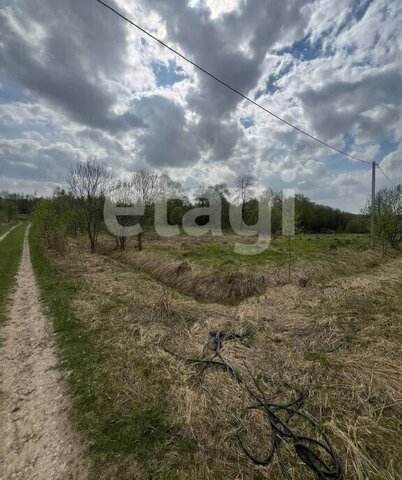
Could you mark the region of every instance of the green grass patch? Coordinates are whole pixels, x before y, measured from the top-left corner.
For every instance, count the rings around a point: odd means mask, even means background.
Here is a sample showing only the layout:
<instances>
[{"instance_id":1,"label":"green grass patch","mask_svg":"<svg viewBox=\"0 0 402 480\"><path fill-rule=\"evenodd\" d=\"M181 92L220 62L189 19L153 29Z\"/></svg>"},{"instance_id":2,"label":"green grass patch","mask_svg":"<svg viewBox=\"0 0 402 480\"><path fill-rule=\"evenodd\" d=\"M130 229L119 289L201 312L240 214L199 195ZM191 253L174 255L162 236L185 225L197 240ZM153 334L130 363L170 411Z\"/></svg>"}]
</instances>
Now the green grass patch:
<instances>
[{"instance_id":1,"label":"green grass patch","mask_svg":"<svg viewBox=\"0 0 402 480\"><path fill-rule=\"evenodd\" d=\"M257 267L268 266L282 266L287 264L289 257L289 244L287 239L283 237L278 237L272 240L268 249L257 255L239 255L234 252L235 242L247 244L255 243L256 237L242 237L231 235L216 237L208 235L195 241L191 241L184 237L180 246L167 240L163 243L148 242L144 238L144 249L149 250L158 255L168 256L175 260L179 259L191 261L203 268L213 268L226 271L252 270ZM312 234L295 236L290 243L292 262L304 261L316 258L317 254L331 259L337 251L350 250L356 252L364 250L368 245L368 239L366 235L348 234Z\"/></svg>"},{"instance_id":2,"label":"green grass patch","mask_svg":"<svg viewBox=\"0 0 402 480\"><path fill-rule=\"evenodd\" d=\"M7 224L0 224L0 237L13 227L15 224L15 222L11 222L10 224L6 223Z\"/></svg>"},{"instance_id":3,"label":"green grass patch","mask_svg":"<svg viewBox=\"0 0 402 480\"><path fill-rule=\"evenodd\" d=\"M4 240L0 242L0 323L4 321L6 312L6 304L10 290L14 282L14 278L17 270L21 254L24 235L26 224L22 224L14 229ZM0 228L0 236L4 233ZM5 231L7 231L10 227L8 225Z\"/></svg>"}]
</instances>

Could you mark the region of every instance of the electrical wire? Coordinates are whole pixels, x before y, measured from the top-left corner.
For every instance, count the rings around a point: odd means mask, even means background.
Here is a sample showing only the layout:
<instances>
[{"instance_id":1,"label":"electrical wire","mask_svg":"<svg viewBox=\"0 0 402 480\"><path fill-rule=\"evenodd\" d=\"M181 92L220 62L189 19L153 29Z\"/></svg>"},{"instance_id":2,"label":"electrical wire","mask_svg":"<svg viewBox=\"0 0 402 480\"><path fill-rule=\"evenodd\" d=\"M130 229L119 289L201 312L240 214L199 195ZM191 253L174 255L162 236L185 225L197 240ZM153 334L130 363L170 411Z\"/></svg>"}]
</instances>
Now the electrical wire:
<instances>
[{"instance_id":1,"label":"electrical wire","mask_svg":"<svg viewBox=\"0 0 402 480\"><path fill-rule=\"evenodd\" d=\"M136 28L144 34L172 52L205 74L241 97L260 109L302 134L330 149L338 153L350 158L366 164L372 164L370 162L348 153L322 140L288 121L266 108L218 77L211 73L207 70L161 40L111 6L101 0L95 0L100 4L107 9L112 12L125 21Z\"/></svg>"},{"instance_id":2,"label":"electrical wire","mask_svg":"<svg viewBox=\"0 0 402 480\"><path fill-rule=\"evenodd\" d=\"M239 385L244 386L254 403L245 408L241 414L241 419L238 423L236 433L240 448L249 459L256 465L269 466L276 457L284 480L291 480L291 476L282 456L282 445L285 441L292 445L296 454L310 472L314 474L317 480L342 480L343 474L340 460L335 450L317 420L307 413L301 410L308 394L297 388L292 387L296 394L294 398L285 403L279 404L268 399L259 382L247 367L249 382L224 358L222 350L225 344L230 341L241 341L245 335L227 331L210 331L208 341L203 348L203 354L201 358L189 358L172 351L164 346L160 345L164 351L185 362L201 366L199 373L200 380L208 368L219 367L228 373ZM257 410L262 412L271 431L268 439L261 438L261 442L267 441L268 445L267 453L263 459L256 455L246 443L244 437L244 423L249 412ZM303 420L309 427L320 433L320 440L296 432L291 422L296 419ZM206 359L204 355L208 347L212 347L213 355Z\"/></svg>"},{"instance_id":3,"label":"electrical wire","mask_svg":"<svg viewBox=\"0 0 402 480\"><path fill-rule=\"evenodd\" d=\"M376 165L385 178L393 185L393 187L398 189L399 188L390 178L382 169L378 163L376 163Z\"/></svg>"},{"instance_id":4,"label":"electrical wire","mask_svg":"<svg viewBox=\"0 0 402 480\"><path fill-rule=\"evenodd\" d=\"M95 0L101 5L140 31L145 35L149 37L181 58L205 74L241 97L252 104L275 118L295 130L311 139L332 150L347 157L369 165L371 164L371 162L360 158L354 155L348 153L324 141L286 120L260 104L216 76L169 45L136 23L108 4L101 0ZM376 165L387 180L396 188L398 188L395 184L381 168L378 162Z\"/></svg>"}]
</instances>

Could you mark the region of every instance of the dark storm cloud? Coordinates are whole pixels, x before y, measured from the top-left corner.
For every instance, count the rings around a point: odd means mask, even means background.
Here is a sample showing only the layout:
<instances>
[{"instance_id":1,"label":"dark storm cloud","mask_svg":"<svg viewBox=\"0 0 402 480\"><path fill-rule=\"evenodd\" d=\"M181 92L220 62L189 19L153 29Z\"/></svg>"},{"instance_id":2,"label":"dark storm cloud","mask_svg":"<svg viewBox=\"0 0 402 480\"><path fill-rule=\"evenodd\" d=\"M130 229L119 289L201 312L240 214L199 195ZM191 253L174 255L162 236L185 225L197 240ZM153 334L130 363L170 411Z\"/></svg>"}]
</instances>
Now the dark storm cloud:
<instances>
[{"instance_id":1,"label":"dark storm cloud","mask_svg":"<svg viewBox=\"0 0 402 480\"><path fill-rule=\"evenodd\" d=\"M4 70L32 93L47 99L54 105L60 107L76 121L89 126L106 129L112 132L143 126L142 121L132 111L119 116L111 112L116 100L116 92L106 86L105 78L124 72L127 43L125 27L119 23L111 22L109 17L93 2L73 0L59 2L51 0L35 0L25 1L17 0L0 12L0 68Z\"/></svg>"},{"instance_id":2,"label":"dark storm cloud","mask_svg":"<svg viewBox=\"0 0 402 480\"><path fill-rule=\"evenodd\" d=\"M56 182L64 179L66 170L73 162L77 160L77 153L69 144L61 143L48 146L43 146L33 140L25 139L11 140L0 140L0 177L8 177L16 179L28 179L36 181L52 181Z\"/></svg>"},{"instance_id":3,"label":"dark storm cloud","mask_svg":"<svg viewBox=\"0 0 402 480\"><path fill-rule=\"evenodd\" d=\"M154 167L176 166L191 165L199 159L199 151L196 138L187 126L183 107L168 98L158 95L152 95L147 97L143 97L133 103L134 110L146 121L149 126L137 139L141 153L147 160L150 165Z\"/></svg>"},{"instance_id":4,"label":"dark storm cloud","mask_svg":"<svg viewBox=\"0 0 402 480\"><path fill-rule=\"evenodd\" d=\"M331 81L321 88L309 88L299 93L299 97L315 131L325 138L330 139L355 128L376 139L387 133L388 129L392 127L400 114L399 108L402 104L402 73L395 69L382 71L373 71L356 81ZM367 116L366 112L381 106L382 110L376 117ZM308 112L313 112L310 116Z\"/></svg>"},{"instance_id":5,"label":"dark storm cloud","mask_svg":"<svg viewBox=\"0 0 402 480\"><path fill-rule=\"evenodd\" d=\"M227 123L223 123L218 119L202 117L200 121L193 129L194 131L194 135L197 139L201 149L209 152L208 161L221 162L226 160L231 157L238 142L244 137L244 133L239 125L234 121Z\"/></svg>"}]
</instances>

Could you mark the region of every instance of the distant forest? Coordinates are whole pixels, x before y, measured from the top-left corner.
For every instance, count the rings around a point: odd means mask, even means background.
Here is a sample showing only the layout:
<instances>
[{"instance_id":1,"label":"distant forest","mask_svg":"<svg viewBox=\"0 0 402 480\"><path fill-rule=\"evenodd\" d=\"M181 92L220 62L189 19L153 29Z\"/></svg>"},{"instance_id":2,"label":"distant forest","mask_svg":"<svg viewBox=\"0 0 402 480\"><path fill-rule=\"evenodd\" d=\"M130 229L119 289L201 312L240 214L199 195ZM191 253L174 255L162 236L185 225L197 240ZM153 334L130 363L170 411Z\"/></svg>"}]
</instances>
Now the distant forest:
<instances>
[{"instance_id":1,"label":"distant forest","mask_svg":"<svg viewBox=\"0 0 402 480\"><path fill-rule=\"evenodd\" d=\"M318 204L301 194L297 194L295 198L297 229L299 233L330 233L334 232L365 233L369 232L369 221L366 215L349 213L331 207ZM37 196L3 191L0 195L0 223L10 222L21 216L28 216L33 212L35 205L43 199ZM171 224L180 224L182 216L191 208L205 206L205 201L200 193L195 195L192 200L186 193L182 193L178 199L168 201L168 219ZM58 187L50 200L54 200L54 206L63 217L62 209L74 209L77 200L72 194ZM226 185L220 184L208 187L208 190L217 190L222 197L222 228L230 231L229 214L229 193ZM244 220L246 224L252 225L256 223L258 216L258 202L252 195L248 195L243 204ZM281 228L281 213L282 197L281 193L272 193L273 202L272 215L272 234L280 234ZM144 226L151 226L153 222L153 211L152 206L148 205L145 211ZM201 217L199 223L205 223ZM177 187L179 182L174 182Z\"/></svg>"}]
</instances>

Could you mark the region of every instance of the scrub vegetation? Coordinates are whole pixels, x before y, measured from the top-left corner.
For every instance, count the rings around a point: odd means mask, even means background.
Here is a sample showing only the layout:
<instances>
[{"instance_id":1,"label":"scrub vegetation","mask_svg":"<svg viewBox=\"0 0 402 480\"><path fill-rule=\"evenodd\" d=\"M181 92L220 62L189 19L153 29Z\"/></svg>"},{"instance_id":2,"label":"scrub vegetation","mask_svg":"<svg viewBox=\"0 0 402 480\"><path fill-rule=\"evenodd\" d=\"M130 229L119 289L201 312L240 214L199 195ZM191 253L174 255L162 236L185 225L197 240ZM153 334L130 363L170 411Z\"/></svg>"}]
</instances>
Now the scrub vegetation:
<instances>
[{"instance_id":1,"label":"scrub vegetation","mask_svg":"<svg viewBox=\"0 0 402 480\"><path fill-rule=\"evenodd\" d=\"M200 378L200 366L185 360L202 358L210 333L218 331L233 332L241 337L223 346L224 358L244 375L250 370L259 381L265 395L276 402L291 401L297 390L306 393L303 411L317 419L340 458L345 478L396 479L400 470L401 451L397 441L400 415L400 359L398 353L401 337L401 257L381 259L380 252L360 248L364 238L339 236L339 240L352 242L332 250L328 237L316 239L319 245L311 246L315 239L299 238L300 262L316 248L321 260L312 266L323 270L325 280L311 277L306 281L279 282L236 302L208 297L207 287L202 300L159 273L172 267L176 238L170 242L164 262L155 240L145 238L146 249L139 253L134 243L125 250L108 252L106 237L99 238L104 254L90 254L82 237L70 240L65 254L43 248L37 230L32 232L33 262L49 313L54 320L64 368L68 373L76 420L89 445L93 478L248 478L283 478L277 459L267 466L256 466L242 451L236 436L239 419L251 400L234 380L223 371L211 368ZM247 444L256 454L263 455L270 446L272 432L261 414L255 414L244 423ZM314 478L286 441L281 454L292 479ZM187 251L209 250L215 239L205 238L194 244L189 240ZM301 422L295 421L293 426L300 434L317 435ZM185 259L201 272L204 267L195 254ZM131 261L137 254L154 262L145 267ZM280 262L262 267L281 269ZM250 273L256 266L251 263L248 267ZM214 261L214 249L209 258Z\"/></svg>"},{"instance_id":2,"label":"scrub vegetation","mask_svg":"<svg viewBox=\"0 0 402 480\"><path fill-rule=\"evenodd\" d=\"M80 200L67 192L58 191L53 198L37 203L31 240L33 262L48 314L54 322L63 367L68 376L75 420L86 442L91 463L91 478L186 479L191 478L298 479L320 478L318 471L337 477L341 468L344 479L399 479L401 451L397 440L401 412L400 393L401 296L402 276L398 243L384 251L381 244L369 249L366 216L345 214L323 207L341 222L331 228L327 222L305 228L321 208L303 198L295 202L299 233L292 240L281 236L280 224L272 237L270 248L256 257L235 255L234 244L254 241L227 229L219 237L209 234L195 239L182 233L170 239L158 237L149 224L154 211L146 201L142 238L128 238L123 245L100 224L95 249L89 244ZM171 218L180 224L181 214L198 202L169 205ZM245 216L251 212L253 198L241 194ZM153 180L142 171L128 188ZM267 456L272 447L273 456L261 464L257 460ZM51 226L56 217L65 230ZM211 187L224 193L224 186ZM309 218L307 205L315 212Z\"/></svg>"}]
</instances>

